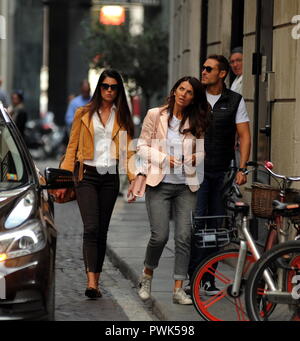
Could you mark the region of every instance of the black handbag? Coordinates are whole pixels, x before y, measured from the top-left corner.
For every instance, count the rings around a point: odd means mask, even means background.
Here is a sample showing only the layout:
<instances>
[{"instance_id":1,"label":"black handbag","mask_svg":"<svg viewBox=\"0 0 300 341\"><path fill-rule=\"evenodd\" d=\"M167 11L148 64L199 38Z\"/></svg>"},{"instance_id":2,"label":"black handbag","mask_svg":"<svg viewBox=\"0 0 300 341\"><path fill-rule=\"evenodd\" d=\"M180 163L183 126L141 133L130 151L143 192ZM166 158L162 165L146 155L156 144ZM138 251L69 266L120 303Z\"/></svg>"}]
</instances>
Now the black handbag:
<instances>
[{"instance_id":1,"label":"black handbag","mask_svg":"<svg viewBox=\"0 0 300 341\"><path fill-rule=\"evenodd\" d=\"M69 187L71 188L67 188L66 192L63 198L58 198L55 193L56 193L56 190L49 190L50 194L52 194L54 198L54 202L61 204L76 200L76 194L75 187ZM59 165L59 169L65 157L65 153L61 158ZM77 162L75 166L75 170L76 169L78 162Z\"/></svg>"}]
</instances>

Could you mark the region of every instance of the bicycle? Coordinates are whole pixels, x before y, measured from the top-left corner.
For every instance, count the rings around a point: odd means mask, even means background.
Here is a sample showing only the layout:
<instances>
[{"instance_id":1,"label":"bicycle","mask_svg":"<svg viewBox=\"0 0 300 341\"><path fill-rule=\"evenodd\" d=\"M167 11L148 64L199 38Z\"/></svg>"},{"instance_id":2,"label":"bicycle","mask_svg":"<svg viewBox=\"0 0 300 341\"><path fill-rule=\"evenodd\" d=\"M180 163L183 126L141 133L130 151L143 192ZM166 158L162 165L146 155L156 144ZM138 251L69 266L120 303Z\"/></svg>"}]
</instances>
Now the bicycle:
<instances>
[{"instance_id":1,"label":"bicycle","mask_svg":"<svg viewBox=\"0 0 300 341\"><path fill-rule=\"evenodd\" d=\"M233 225L237 233L237 241L239 245L239 249L223 249L211 255L200 263L195 271L191 281L192 285L192 297L194 305L199 314L206 320L217 321L235 320L240 321L245 321L249 320L246 312L245 301L245 286L251 269L257 260L261 257L261 253L252 236L249 230L249 205L243 202L236 202L233 209L234 215ZM286 192L292 181L299 181L300 178L290 178L274 173L271 169L273 165L267 161L264 165L252 162L249 162L247 166L252 166L253 169L244 173L248 174L261 166L266 171L274 178L280 179L284 183L280 187L280 200L284 201L286 197ZM282 242L287 236L284 222L276 217L276 219L269 222L270 231L265 243L265 250L270 249L277 241L277 235ZM202 288L203 283L208 279L214 281L216 288L220 287L217 293L209 298ZM193 225L199 224L205 217L193 217ZM271 314L273 309L273 304L266 307L266 314ZM267 281L271 281L269 274L266 274ZM201 234L205 237L205 229Z\"/></svg>"},{"instance_id":2,"label":"bicycle","mask_svg":"<svg viewBox=\"0 0 300 341\"><path fill-rule=\"evenodd\" d=\"M249 318L253 321L300 321L300 240L296 240L287 242L277 245L265 253L252 269L247 282L245 298L247 311ZM300 203L294 203L284 204L274 200L274 211L283 216L288 217L298 216L296 224L299 232L300 229L299 225ZM266 313L267 307L272 305L272 313Z\"/></svg>"}]
</instances>

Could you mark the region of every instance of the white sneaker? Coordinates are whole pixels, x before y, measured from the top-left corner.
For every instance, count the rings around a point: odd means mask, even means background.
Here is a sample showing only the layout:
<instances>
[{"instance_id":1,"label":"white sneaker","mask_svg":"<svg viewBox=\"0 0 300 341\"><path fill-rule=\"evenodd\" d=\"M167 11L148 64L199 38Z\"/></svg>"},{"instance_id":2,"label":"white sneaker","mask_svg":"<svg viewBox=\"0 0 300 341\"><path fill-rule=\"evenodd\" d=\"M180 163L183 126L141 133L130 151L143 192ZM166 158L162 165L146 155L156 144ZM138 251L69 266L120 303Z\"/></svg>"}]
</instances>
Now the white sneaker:
<instances>
[{"instance_id":1,"label":"white sneaker","mask_svg":"<svg viewBox=\"0 0 300 341\"><path fill-rule=\"evenodd\" d=\"M138 290L138 294L141 299L143 300L147 300L150 298L151 290L152 276L145 274L143 274L141 280L139 284L140 289Z\"/></svg>"},{"instance_id":2,"label":"white sneaker","mask_svg":"<svg viewBox=\"0 0 300 341\"><path fill-rule=\"evenodd\" d=\"M193 302L189 295L188 296L182 288L177 288L173 294L173 303L184 305L189 305L193 304Z\"/></svg>"}]
</instances>

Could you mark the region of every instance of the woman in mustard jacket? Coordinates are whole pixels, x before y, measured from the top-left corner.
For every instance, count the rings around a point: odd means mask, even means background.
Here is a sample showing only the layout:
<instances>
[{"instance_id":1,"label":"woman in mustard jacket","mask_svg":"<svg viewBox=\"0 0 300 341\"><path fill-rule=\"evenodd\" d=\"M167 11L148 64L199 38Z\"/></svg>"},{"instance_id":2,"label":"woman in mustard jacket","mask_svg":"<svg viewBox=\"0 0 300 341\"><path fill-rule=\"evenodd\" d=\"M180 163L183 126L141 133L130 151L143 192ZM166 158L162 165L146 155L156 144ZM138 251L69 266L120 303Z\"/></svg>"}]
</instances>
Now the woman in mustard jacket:
<instances>
[{"instance_id":1,"label":"woman in mustard jacket","mask_svg":"<svg viewBox=\"0 0 300 341\"><path fill-rule=\"evenodd\" d=\"M130 160L133 155L128 149L134 133L134 127L126 98L124 87L120 74L114 70L105 70L100 77L94 94L89 104L78 109L75 114L65 158L60 168L72 171L78 180L76 187L76 195L84 226L83 243L83 254L87 278L87 287L84 295L90 298L102 297L99 287L99 279L105 257L107 234L112 213L119 191L119 173L126 171L130 182L134 179L134 170L130 171ZM58 190L56 196L63 197L66 190Z\"/></svg>"}]
</instances>

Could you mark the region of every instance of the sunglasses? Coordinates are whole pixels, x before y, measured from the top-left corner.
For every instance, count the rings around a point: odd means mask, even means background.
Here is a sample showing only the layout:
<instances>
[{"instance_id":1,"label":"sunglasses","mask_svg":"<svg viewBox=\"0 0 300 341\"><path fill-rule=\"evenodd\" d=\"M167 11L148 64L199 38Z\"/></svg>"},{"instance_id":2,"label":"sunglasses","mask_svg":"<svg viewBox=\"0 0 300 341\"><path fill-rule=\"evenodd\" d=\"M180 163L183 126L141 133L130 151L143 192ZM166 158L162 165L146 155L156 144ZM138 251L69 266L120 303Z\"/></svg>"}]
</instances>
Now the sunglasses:
<instances>
[{"instance_id":1,"label":"sunglasses","mask_svg":"<svg viewBox=\"0 0 300 341\"><path fill-rule=\"evenodd\" d=\"M102 83L101 85L102 89L107 90L109 90L109 88L113 91L117 91L118 89L118 84L115 84L111 85L106 83Z\"/></svg>"},{"instance_id":2,"label":"sunglasses","mask_svg":"<svg viewBox=\"0 0 300 341\"><path fill-rule=\"evenodd\" d=\"M202 68L202 72L206 70L208 73L211 73L214 68L211 68L213 67L203 65Z\"/></svg>"}]
</instances>

